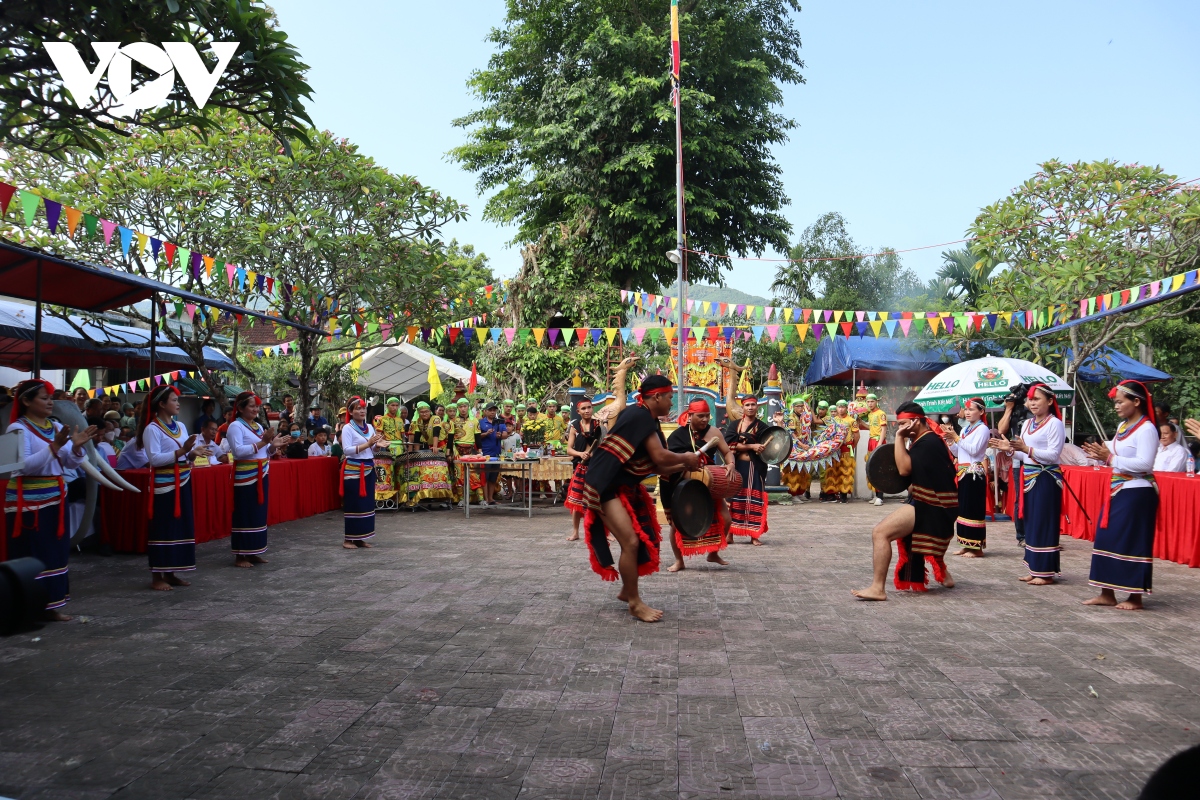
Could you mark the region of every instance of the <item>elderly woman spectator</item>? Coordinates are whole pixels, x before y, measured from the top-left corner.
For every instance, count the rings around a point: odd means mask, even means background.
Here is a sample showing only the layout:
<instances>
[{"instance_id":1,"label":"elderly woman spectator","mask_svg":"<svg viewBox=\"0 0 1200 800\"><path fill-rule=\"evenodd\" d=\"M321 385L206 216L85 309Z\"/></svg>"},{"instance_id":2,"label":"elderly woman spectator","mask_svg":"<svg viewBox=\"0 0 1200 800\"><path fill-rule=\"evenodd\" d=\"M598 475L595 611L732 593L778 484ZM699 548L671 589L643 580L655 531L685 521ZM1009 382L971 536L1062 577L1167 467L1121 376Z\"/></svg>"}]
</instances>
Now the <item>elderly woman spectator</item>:
<instances>
[{"instance_id":1,"label":"elderly woman spectator","mask_svg":"<svg viewBox=\"0 0 1200 800\"><path fill-rule=\"evenodd\" d=\"M1183 442L1182 432L1172 423L1163 418L1159 425L1159 447L1155 458L1153 470L1157 472L1185 472L1189 453Z\"/></svg>"}]
</instances>

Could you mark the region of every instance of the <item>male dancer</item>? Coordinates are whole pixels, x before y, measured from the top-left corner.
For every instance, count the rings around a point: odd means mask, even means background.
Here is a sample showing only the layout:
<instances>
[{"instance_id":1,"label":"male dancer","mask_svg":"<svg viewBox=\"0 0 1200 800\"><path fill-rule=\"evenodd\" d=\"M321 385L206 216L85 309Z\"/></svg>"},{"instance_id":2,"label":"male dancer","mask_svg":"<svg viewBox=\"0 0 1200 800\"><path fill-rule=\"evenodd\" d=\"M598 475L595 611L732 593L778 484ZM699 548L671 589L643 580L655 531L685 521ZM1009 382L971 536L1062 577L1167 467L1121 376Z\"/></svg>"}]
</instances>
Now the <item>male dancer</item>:
<instances>
[{"instance_id":1,"label":"male dancer","mask_svg":"<svg viewBox=\"0 0 1200 800\"><path fill-rule=\"evenodd\" d=\"M638 577L658 571L660 531L654 504L641 482L653 472L663 475L699 468L699 458L695 453L675 454L666 449L658 419L670 411L673 391L670 381L662 375L651 375L642 382L637 404L622 411L616 418L604 440L598 445L586 475L584 493L588 509L584 523L592 568L606 580L621 578L623 586L618 599L627 602L631 615L644 622L658 622L664 613L645 604L638 593ZM614 535L622 548L616 570L608 545L606 532Z\"/></svg>"},{"instance_id":2,"label":"male dancer","mask_svg":"<svg viewBox=\"0 0 1200 800\"><path fill-rule=\"evenodd\" d=\"M668 477L659 477L660 498L668 520L670 541L675 560L667 572L676 572L685 569L684 556L707 554L707 561L721 565L728 564L718 553L727 546L732 519L725 499L713 497L716 517L706 534L696 541L684 541L673 525L672 508L673 493L682 478L682 473ZM721 454L725 470L731 478L736 472L733 455L720 432L709 424L711 412L706 400L698 399L692 401L678 420L680 426L667 438L667 449L675 453L694 453L710 441L714 443L709 452L715 450ZM710 458L702 463L712 463Z\"/></svg>"},{"instance_id":3,"label":"male dancer","mask_svg":"<svg viewBox=\"0 0 1200 800\"><path fill-rule=\"evenodd\" d=\"M944 554L954 534L958 503L955 462L945 444L927 421L922 407L910 401L897 407L897 437L894 445L896 466L900 475L911 476L908 501L877 524L872 532L873 554L873 581L870 587L852 592L859 599L881 601L887 600L884 585L891 558L891 541L898 541L898 561L894 582L897 589L926 592L925 557L932 557L934 577L948 589L955 585L944 562Z\"/></svg>"}]
</instances>

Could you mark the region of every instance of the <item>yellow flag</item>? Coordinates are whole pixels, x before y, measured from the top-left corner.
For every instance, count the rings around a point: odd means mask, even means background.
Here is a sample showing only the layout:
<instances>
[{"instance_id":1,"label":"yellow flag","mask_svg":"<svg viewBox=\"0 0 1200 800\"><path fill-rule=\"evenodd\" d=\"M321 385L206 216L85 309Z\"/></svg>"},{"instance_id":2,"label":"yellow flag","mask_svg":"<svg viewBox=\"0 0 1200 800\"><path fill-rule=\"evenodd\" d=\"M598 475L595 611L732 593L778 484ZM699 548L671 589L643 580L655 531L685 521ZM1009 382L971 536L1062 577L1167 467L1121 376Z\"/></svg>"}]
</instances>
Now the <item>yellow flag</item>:
<instances>
[{"instance_id":1,"label":"yellow flag","mask_svg":"<svg viewBox=\"0 0 1200 800\"><path fill-rule=\"evenodd\" d=\"M428 382L430 386L430 399L434 400L443 393L443 390L433 357L432 355L429 363Z\"/></svg>"},{"instance_id":2,"label":"yellow flag","mask_svg":"<svg viewBox=\"0 0 1200 800\"><path fill-rule=\"evenodd\" d=\"M353 355L351 363L351 368L357 370L361 370L362 364L362 352L360 348L356 347L353 352ZM266 352L270 355L270 349Z\"/></svg>"}]
</instances>

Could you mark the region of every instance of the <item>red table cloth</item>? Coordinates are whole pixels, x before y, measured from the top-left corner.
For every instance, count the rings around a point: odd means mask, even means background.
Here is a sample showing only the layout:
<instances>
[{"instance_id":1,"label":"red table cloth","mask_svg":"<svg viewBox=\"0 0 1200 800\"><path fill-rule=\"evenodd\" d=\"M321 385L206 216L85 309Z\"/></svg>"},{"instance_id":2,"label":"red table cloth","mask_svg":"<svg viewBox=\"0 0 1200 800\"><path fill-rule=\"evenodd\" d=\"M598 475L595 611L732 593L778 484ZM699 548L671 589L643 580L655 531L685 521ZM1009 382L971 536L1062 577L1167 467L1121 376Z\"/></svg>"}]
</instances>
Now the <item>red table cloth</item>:
<instances>
[{"instance_id":1,"label":"red table cloth","mask_svg":"<svg viewBox=\"0 0 1200 800\"><path fill-rule=\"evenodd\" d=\"M338 493L339 459L325 458L272 460L270 467L270 491L268 499L268 525L274 525L341 508L341 499ZM145 553L148 525L147 489L150 470L129 470L122 473L123 477L143 491L141 495L102 489L101 505L107 542L118 552ZM193 468L191 475L197 544L231 536L233 504L232 465L220 464L214 466Z\"/></svg>"}]
</instances>

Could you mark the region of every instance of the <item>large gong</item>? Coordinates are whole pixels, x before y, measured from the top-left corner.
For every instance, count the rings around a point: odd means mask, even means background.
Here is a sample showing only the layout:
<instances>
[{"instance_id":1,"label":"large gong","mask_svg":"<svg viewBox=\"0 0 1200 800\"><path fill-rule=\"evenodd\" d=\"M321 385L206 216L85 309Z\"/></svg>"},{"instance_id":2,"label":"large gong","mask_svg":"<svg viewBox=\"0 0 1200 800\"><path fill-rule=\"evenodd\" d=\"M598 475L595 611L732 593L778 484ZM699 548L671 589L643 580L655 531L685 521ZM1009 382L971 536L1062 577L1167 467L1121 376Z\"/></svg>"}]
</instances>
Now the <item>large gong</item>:
<instances>
[{"instance_id":1,"label":"large gong","mask_svg":"<svg viewBox=\"0 0 1200 800\"><path fill-rule=\"evenodd\" d=\"M906 490L911 482L911 477L900 474L896 465L894 443L889 442L875 449L869 458L866 471L868 480L875 489L886 494L897 494Z\"/></svg>"}]
</instances>

